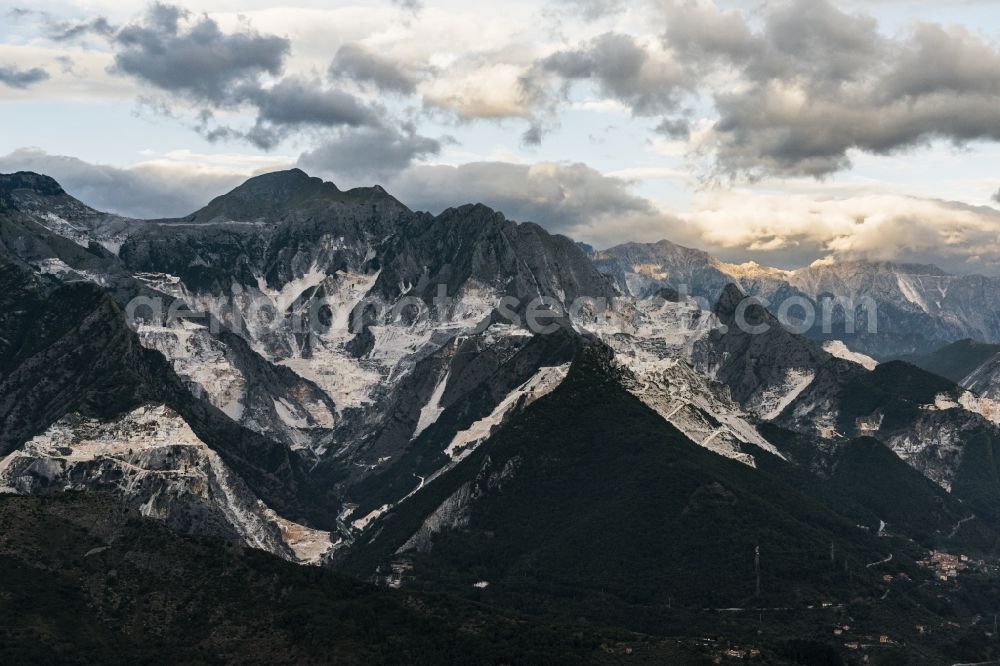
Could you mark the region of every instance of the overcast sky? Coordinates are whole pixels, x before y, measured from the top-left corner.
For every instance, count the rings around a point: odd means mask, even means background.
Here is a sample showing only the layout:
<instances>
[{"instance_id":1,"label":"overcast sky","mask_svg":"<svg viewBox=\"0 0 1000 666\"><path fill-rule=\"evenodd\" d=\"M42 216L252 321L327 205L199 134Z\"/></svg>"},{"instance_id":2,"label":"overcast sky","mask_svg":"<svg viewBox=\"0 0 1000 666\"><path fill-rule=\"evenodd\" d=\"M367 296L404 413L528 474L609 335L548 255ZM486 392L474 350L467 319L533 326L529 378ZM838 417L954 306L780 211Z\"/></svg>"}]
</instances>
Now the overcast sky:
<instances>
[{"instance_id":1,"label":"overcast sky","mask_svg":"<svg viewBox=\"0 0 1000 666\"><path fill-rule=\"evenodd\" d=\"M95 207L136 216L185 215L252 174L295 165L346 187L378 182L411 207L434 211L475 200L599 247L664 238L708 250L726 259L795 268L819 260L859 258L933 262L956 272L1000 273L1000 11L994 1L658 0L572 0L483 2L412 0L331 3L300 0L287 7L262 0L217 0L164 4L103 0L0 2L0 172L29 169L54 175L70 192Z\"/></svg>"}]
</instances>

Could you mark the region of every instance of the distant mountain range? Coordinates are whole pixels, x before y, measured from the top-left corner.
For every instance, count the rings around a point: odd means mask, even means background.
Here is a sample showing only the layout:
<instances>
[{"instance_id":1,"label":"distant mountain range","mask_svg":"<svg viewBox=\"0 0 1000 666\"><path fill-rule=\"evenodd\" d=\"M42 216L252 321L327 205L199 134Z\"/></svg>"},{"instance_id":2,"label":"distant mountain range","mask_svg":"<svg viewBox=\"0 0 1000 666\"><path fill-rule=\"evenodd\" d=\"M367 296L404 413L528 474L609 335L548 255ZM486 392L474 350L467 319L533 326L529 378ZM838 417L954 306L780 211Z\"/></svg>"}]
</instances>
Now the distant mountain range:
<instances>
[{"instance_id":1,"label":"distant mountain range","mask_svg":"<svg viewBox=\"0 0 1000 666\"><path fill-rule=\"evenodd\" d=\"M1000 343L1000 279L976 275L951 275L934 266L857 261L835 263L823 262L792 271L770 268L751 262L740 265L725 263L704 252L662 241L652 244L629 243L589 253L597 269L613 277L622 291L642 298L665 286L686 287L687 293L714 303L727 284L734 283L749 295L765 299L777 307L789 298L800 297L812 304L818 319L806 333L816 340L843 340L850 349L882 359L908 354L925 354L966 337L989 343ZM830 331L822 330L823 301L830 302ZM852 323L841 305L846 301L856 304ZM874 332L869 331L868 311L877 312ZM802 312L791 307L788 314L794 319Z\"/></svg>"},{"instance_id":2,"label":"distant mountain range","mask_svg":"<svg viewBox=\"0 0 1000 666\"><path fill-rule=\"evenodd\" d=\"M252 547L291 562L331 568L364 581L341 612L392 616L374 629L427 627L434 640L414 642L415 663L464 654L546 664L571 633L574 659L613 663L629 654L676 663L757 649L772 664L852 657L845 643L878 642L892 659L929 663L996 659L981 618L993 611L1000 550L1000 365L992 345L1000 343L1000 290L991 278L946 275L931 267L854 263L787 271L727 263L671 243L629 244L597 252L476 203L432 215L412 211L379 187L346 190L293 170L257 176L183 219L135 220L99 213L68 195L50 178L29 172L0 176L0 496L0 516L22 527L36 514L52 525L80 513L88 534L95 531L93 502L108 502L128 517L155 520L186 536L168 547L171 532L119 521L86 544L123 574L122 603L138 603L142 575L117 549L162 552L164 565L215 581L191 536ZM302 579L284 564L241 554L231 561L235 581L276 581L246 603L278 598L265 617L310 659L322 643L293 627L323 604L282 593ZM792 297L821 308L825 298L873 299L879 328L792 331L777 320L778 304ZM32 552L62 562L80 560L67 542L41 543L33 537L0 544L30 576ZM225 614L234 632L260 629L254 618L231 611L243 598L218 594L193 604L204 617ZM78 608L99 606L101 620L114 637L119 610L93 597L93 575L66 583ZM203 639L206 660L256 659L217 637ZM478 608L469 642L444 639L466 631L448 608ZM161 635L164 646L179 642L185 625L174 622ZM0 635L1 643L26 651L31 641ZM352 651L354 632L329 649ZM389 649L370 658L390 662L401 653ZM341 626L324 614L315 631ZM337 595L343 581L321 578ZM941 552L962 563L949 571Z\"/></svg>"}]
</instances>

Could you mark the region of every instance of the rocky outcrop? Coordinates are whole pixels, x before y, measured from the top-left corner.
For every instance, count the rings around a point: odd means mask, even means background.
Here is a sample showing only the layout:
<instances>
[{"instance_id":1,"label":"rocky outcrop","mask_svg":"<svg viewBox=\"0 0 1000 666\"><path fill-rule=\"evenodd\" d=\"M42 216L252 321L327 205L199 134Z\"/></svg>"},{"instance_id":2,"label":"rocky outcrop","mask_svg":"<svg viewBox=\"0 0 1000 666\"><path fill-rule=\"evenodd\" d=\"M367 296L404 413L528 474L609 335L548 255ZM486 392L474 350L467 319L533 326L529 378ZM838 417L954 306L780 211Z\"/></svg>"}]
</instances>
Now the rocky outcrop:
<instances>
[{"instance_id":1,"label":"rocky outcrop","mask_svg":"<svg viewBox=\"0 0 1000 666\"><path fill-rule=\"evenodd\" d=\"M0 298L2 302L0 321L0 453L5 456L70 413L107 421L146 403L165 404L182 416L202 441L206 442L255 492L271 506L294 518L325 515L323 495L311 487L304 462L286 447L238 425L217 408L195 397L159 352L145 348L130 328L118 303L99 287L91 282L52 283L0 253Z\"/></svg>"},{"instance_id":2,"label":"rocky outcrop","mask_svg":"<svg viewBox=\"0 0 1000 666\"><path fill-rule=\"evenodd\" d=\"M134 220L94 210L66 193L55 180L47 176L30 172L18 172L13 174L0 174L0 209L6 218L32 222L84 248L95 243L111 253L116 253L124 239L141 224Z\"/></svg>"},{"instance_id":3,"label":"rocky outcrop","mask_svg":"<svg viewBox=\"0 0 1000 666\"><path fill-rule=\"evenodd\" d=\"M228 468L219 456L200 440L178 414L164 405L143 405L120 417L105 421L69 414L0 461L0 489L19 494L47 494L69 491L107 492L117 496L125 507L186 533L234 540L294 560L294 553L283 540L279 525L263 512L265 508L239 477Z\"/></svg>"}]
</instances>

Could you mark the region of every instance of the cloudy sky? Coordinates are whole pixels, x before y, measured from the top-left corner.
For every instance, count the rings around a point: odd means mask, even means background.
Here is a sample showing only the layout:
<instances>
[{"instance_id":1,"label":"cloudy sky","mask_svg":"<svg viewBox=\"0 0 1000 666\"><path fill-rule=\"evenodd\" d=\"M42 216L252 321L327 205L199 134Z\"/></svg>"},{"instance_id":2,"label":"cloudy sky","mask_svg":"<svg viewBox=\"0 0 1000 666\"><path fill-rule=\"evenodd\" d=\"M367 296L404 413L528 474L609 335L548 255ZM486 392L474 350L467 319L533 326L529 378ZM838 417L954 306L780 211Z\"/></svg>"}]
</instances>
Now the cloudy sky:
<instances>
[{"instance_id":1,"label":"cloudy sky","mask_svg":"<svg viewBox=\"0 0 1000 666\"><path fill-rule=\"evenodd\" d=\"M110 0L3 1L0 13L0 172L28 169L52 174L72 193L95 207L146 218L185 214L254 173L295 166L348 187L379 182L411 207L435 211L475 200L598 246L665 238L711 251L726 259L795 268L818 260L862 258L933 262L956 272L1000 273L1000 12L994 0L652 0L561 0L491 3L422 0L318 2L299 0L286 6L262 0L209 0L163 4Z\"/></svg>"}]
</instances>

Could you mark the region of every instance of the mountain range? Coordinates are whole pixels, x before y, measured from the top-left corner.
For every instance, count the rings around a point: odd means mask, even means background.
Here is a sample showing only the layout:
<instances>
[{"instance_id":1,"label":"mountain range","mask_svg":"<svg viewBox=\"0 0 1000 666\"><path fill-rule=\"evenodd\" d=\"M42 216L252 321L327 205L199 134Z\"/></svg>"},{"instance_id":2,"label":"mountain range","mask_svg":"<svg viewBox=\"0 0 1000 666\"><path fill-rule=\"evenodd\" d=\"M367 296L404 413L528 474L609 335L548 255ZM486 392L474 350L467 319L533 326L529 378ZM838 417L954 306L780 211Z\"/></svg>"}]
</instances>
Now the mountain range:
<instances>
[{"instance_id":1,"label":"mountain range","mask_svg":"<svg viewBox=\"0 0 1000 666\"><path fill-rule=\"evenodd\" d=\"M641 298L664 286L685 287L688 294L713 304L727 284L736 284L745 293L778 306L788 299L800 298L816 313L822 313L825 301L830 312L828 330L823 330L822 315L805 324L805 334L818 341L842 341L853 351L884 359L910 354L925 354L964 338L990 343L1000 342L1000 290L1000 278L977 275L951 275L932 265L900 264L884 262L821 260L808 267L789 271L762 266L751 261L743 264L725 263L702 251L686 248L664 240L654 244L628 243L600 251L584 247L598 269L614 278L621 291ZM789 308L789 319L797 323L801 310ZM845 310L844 303L854 304Z\"/></svg>"},{"instance_id":2,"label":"mountain range","mask_svg":"<svg viewBox=\"0 0 1000 666\"><path fill-rule=\"evenodd\" d=\"M842 663L860 655L850 644L873 643L874 664L994 660L1000 652L983 619L996 611L1000 500L1000 286L993 277L948 275L933 267L860 262L816 265L795 271L727 263L666 241L597 251L475 203L433 214L412 211L378 186L345 190L293 169L257 176L183 219L133 220L92 210L43 174L0 174L0 515L29 536L5 537L0 554L30 577L57 566L80 572L61 582L78 608L99 607L99 650L124 631L129 649L142 654L136 630L120 619L152 590L168 613L190 602L206 617L225 615L235 633L258 631L265 620L231 612L234 604L264 604L267 625L302 661L399 661L398 643L374 653L346 614L374 618L369 643L400 627L419 663L463 656L481 662L616 661L627 654L656 663L683 663L754 650L770 663ZM180 600L166 575L144 584L130 552L205 581L220 574L205 559L224 556L226 576L258 582L252 595ZM273 655L215 637L185 638L184 623L171 622L156 633L157 643L209 660L269 661ZM7 622L0 653L35 654L31 630L68 640L56 618L35 628L19 619ZM871 302L871 313L833 308L832 327L778 318L789 298L821 312L825 302ZM121 573L118 597L94 599L94 557ZM86 551L64 539L44 541L35 527L67 522L87 534ZM316 617L311 632L341 631L331 644L295 628L303 616ZM0 609L13 616L9 600L31 591L0 586ZM347 598L340 610L320 612L328 595ZM111 505L122 515L105 526L97 517ZM324 593L296 596L310 580ZM315 579L290 563L319 566Z\"/></svg>"}]
</instances>

